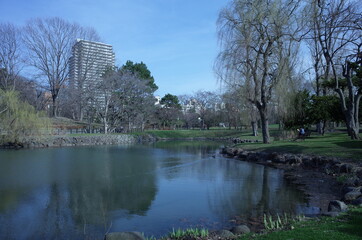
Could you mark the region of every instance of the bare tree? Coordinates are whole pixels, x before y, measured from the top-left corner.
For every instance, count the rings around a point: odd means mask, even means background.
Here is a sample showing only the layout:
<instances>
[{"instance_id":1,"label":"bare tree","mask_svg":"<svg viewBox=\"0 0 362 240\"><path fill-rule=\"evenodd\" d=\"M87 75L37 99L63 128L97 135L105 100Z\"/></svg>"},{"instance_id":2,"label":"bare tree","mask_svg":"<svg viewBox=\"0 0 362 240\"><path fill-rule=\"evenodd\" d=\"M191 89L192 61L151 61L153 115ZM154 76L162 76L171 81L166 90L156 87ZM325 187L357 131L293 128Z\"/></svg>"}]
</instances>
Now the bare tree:
<instances>
[{"instance_id":1,"label":"bare tree","mask_svg":"<svg viewBox=\"0 0 362 240\"><path fill-rule=\"evenodd\" d=\"M240 95L238 91L234 91L231 89L223 94L222 96L222 100L225 106L223 109L224 114L223 115L223 120L225 120L228 125L230 130L233 126L236 130L241 124L241 110L242 112L241 106L243 106L239 103L242 101L237 99Z\"/></svg>"},{"instance_id":2,"label":"bare tree","mask_svg":"<svg viewBox=\"0 0 362 240\"><path fill-rule=\"evenodd\" d=\"M124 124L127 131L131 131L133 127L139 127L143 130L145 124L154 110L155 102L156 100L153 95L153 90L147 84L147 82L137 76L137 74L133 74L123 70L120 74L121 78L120 84L115 93L114 103L116 111L118 108L118 116L121 120L122 124Z\"/></svg>"},{"instance_id":3,"label":"bare tree","mask_svg":"<svg viewBox=\"0 0 362 240\"><path fill-rule=\"evenodd\" d=\"M273 96L273 92L278 84L282 84L287 77L286 74L289 69L290 57L293 51L298 46L295 41L300 39L300 34L301 28L299 24L298 14L300 1L296 1L276 0L272 1L262 0L233 0L231 4L220 13L218 21L219 34L222 50L217 59L217 66L222 81L227 82L235 82L242 86L246 87L248 92L252 93L248 99L251 103L255 105L259 112L261 121L263 138L263 143L270 143L269 127L268 106Z\"/></svg>"},{"instance_id":4,"label":"bare tree","mask_svg":"<svg viewBox=\"0 0 362 240\"><path fill-rule=\"evenodd\" d=\"M317 20L317 10L315 4L310 4L309 12L311 15L310 20L311 18L310 25L311 30L309 33L309 37L306 38L307 45L312 59L312 65L313 72L315 91L316 95L319 96L323 93L325 96L326 92L326 88L324 86L322 92L322 79L324 72L325 74L324 67L326 66L323 61L323 55L318 39L318 33L317 28L318 24L316 20ZM317 126L317 130L319 134L323 134L324 127L323 122L319 122L315 125Z\"/></svg>"},{"instance_id":5,"label":"bare tree","mask_svg":"<svg viewBox=\"0 0 362 240\"><path fill-rule=\"evenodd\" d=\"M345 117L347 128L349 135L352 139L359 139L359 108L360 102L362 95L362 88L361 84L362 80L361 73L362 75L362 52L361 50L362 46L362 42L358 47L357 54L351 56L347 58L345 64L341 67L343 67L343 77L345 77L347 84L347 96L344 96L344 91L343 93L342 87L337 88L336 90L340 98L341 102L342 111Z\"/></svg>"},{"instance_id":6,"label":"bare tree","mask_svg":"<svg viewBox=\"0 0 362 240\"><path fill-rule=\"evenodd\" d=\"M93 102L96 111L104 126L105 134L109 131L113 132L117 129L123 129L129 133L134 128L139 128L143 130L146 122L148 121L154 107L155 99L152 94L152 90L147 84L147 83L130 72L118 70L118 71L109 72L103 77L103 81L96 85L96 88L103 94L104 98L96 98L88 99Z\"/></svg>"},{"instance_id":7,"label":"bare tree","mask_svg":"<svg viewBox=\"0 0 362 240\"><path fill-rule=\"evenodd\" d=\"M19 92L19 94L20 100L21 100L28 103L34 107L36 108L37 106L37 85L35 81L21 76L18 76L16 80L16 82L15 91Z\"/></svg>"},{"instance_id":8,"label":"bare tree","mask_svg":"<svg viewBox=\"0 0 362 240\"><path fill-rule=\"evenodd\" d=\"M57 116L58 100L59 92L63 89L68 78L70 57L72 48L76 38L82 36L87 30L74 23L71 23L59 18L53 18L39 19L31 19L24 28L25 33L23 38L29 54L29 64L38 70L38 76L46 82L52 97L52 115Z\"/></svg>"},{"instance_id":9,"label":"bare tree","mask_svg":"<svg viewBox=\"0 0 362 240\"><path fill-rule=\"evenodd\" d=\"M191 95L185 94L183 95L179 95L178 98L181 105L182 111L182 119L184 123L184 127L188 129L198 126L199 126L199 122L198 118L199 116L196 112L196 105L195 107L196 102Z\"/></svg>"},{"instance_id":10,"label":"bare tree","mask_svg":"<svg viewBox=\"0 0 362 240\"><path fill-rule=\"evenodd\" d=\"M350 0L313 0L312 5L314 10L312 18L313 20L316 41L318 42L319 48L322 53L324 65L323 72L324 81L334 81L334 89L340 98L342 110L344 114L348 133L352 139L358 139L359 124L358 119L358 112L361 90L357 85L353 83L353 74L356 70L351 63L359 64L362 41L362 16L358 2ZM341 81L342 76L347 82L347 93L344 89L344 85Z\"/></svg>"},{"instance_id":11,"label":"bare tree","mask_svg":"<svg viewBox=\"0 0 362 240\"><path fill-rule=\"evenodd\" d=\"M19 73L22 67L20 55L20 33L18 29L12 24L8 23L0 23L0 88L6 90L14 90L16 85L16 80Z\"/></svg>"},{"instance_id":12,"label":"bare tree","mask_svg":"<svg viewBox=\"0 0 362 240\"><path fill-rule=\"evenodd\" d=\"M114 89L116 89L118 84L118 77L116 74L110 73L106 73L103 77L101 82L100 82L95 85L95 89L93 89L93 94L91 95L87 98L88 102L88 104L93 102L97 108L97 112L101 118L104 128L104 133L107 134L108 132L108 122L111 102ZM92 96L93 101L89 101L90 96Z\"/></svg>"},{"instance_id":13,"label":"bare tree","mask_svg":"<svg viewBox=\"0 0 362 240\"><path fill-rule=\"evenodd\" d=\"M194 94L193 99L195 99L195 109L197 114L198 112L200 119L200 125L203 130L206 127L208 130L216 121L216 113L220 108L221 101L220 96L213 92L207 91L202 91L200 90Z\"/></svg>"}]
</instances>

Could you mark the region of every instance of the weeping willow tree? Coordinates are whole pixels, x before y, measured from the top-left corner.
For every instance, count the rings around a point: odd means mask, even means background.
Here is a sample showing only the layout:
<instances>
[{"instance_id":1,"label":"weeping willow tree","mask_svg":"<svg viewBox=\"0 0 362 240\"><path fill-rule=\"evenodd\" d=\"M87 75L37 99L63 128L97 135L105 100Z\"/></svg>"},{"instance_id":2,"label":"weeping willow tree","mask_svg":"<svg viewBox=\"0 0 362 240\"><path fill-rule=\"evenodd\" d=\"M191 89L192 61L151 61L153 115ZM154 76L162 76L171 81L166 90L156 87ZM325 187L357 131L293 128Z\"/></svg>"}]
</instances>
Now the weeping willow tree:
<instances>
[{"instance_id":1,"label":"weeping willow tree","mask_svg":"<svg viewBox=\"0 0 362 240\"><path fill-rule=\"evenodd\" d=\"M5 91L0 89L0 143L15 143L20 142L21 138L27 136L38 136L43 133L47 133L50 123L44 114L37 112L34 107L27 103L20 100L18 92L14 91Z\"/></svg>"},{"instance_id":2,"label":"weeping willow tree","mask_svg":"<svg viewBox=\"0 0 362 240\"><path fill-rule=\"evenodd\" d=\"M260 116L263 138L263 143L270 143L269 125L269 113L272 109L273 99L276 95L276 87L280 84L288 85L286 80L290 79L290 62L301 38L303 25L299 16L302 9L301 5L302 1L274 0L270 1L264 0L233 0L225 9L221 11L217 24L221 50L218 56L216 65L218 70L221 81L228 84L230 81L235 82L243 88L249 93L248 100L258 111Z\"/></svg>"}]
</instances>

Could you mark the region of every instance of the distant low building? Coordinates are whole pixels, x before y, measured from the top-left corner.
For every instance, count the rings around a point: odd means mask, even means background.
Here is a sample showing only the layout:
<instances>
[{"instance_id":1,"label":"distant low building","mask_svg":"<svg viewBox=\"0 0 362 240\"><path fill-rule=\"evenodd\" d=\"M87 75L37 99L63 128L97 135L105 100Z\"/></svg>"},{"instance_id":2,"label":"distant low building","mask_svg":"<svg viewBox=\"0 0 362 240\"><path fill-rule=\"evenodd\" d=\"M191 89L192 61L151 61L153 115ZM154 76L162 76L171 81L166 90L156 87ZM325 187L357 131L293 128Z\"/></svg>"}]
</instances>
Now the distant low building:
<instances>
[{"instance_id":1,"label":"distant low building","mask_svg":"<svg viewBox=\"0 0 362 240\"><path fill-rule=\"evenodd\" d=\"M193 112L199 113L200 111L200 109L197 103L196 99L189 99L186 104L181 104L182 109L183 113L186 113L190 111L195 111Z\"/></svg>"},{"instance_id":2,"label":"distant low building","mask_svg":"<svg viewBox=\"0 0 362 240\"><path fill-rule=\"evenodd\" d=\"M155 105L160 105L161 103L160 104L161 100L161 97L159 96L155 96L156 102L155 100Z\"/></svg>"}]
</instances>

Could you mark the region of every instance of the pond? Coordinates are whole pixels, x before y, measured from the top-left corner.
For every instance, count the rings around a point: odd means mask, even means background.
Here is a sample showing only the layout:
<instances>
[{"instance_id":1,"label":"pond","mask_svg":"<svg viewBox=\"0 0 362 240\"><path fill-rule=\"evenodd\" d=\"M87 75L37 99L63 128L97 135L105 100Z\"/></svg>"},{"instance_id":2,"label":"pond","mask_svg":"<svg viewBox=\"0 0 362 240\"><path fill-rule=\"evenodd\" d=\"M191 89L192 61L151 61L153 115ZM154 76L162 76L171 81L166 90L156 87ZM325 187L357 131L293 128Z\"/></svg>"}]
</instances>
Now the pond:
<instances>
[{"instance_id":1,"label":"pond","mask_svg":"<svg viewBox=\"0 0 362 240\"><path fill-rule=\"evenodd\" d=\"M250 163L224 158L218 154L221 144L214 142L160 142L150 145L108 146L98 146L16 150L0 150L0 239L103 239L105 232L128 231L141 231L147 236L159 236L167 234L174 228L203 227L210 229L230 228L234 223L235 216L240 219L257 218L265 213L301 213L306 205L305 196L293 186L284 181L282 171Z\"/></svg>"}]
</instances>

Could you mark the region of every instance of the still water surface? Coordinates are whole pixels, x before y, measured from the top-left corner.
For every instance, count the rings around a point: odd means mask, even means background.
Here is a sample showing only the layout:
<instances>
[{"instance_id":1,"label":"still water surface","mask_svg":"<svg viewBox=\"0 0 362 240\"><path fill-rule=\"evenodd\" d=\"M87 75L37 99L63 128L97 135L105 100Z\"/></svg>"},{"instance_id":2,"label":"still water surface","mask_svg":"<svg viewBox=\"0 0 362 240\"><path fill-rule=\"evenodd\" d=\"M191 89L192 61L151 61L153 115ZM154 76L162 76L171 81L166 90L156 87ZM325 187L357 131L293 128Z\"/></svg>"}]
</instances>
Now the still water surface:
<instances>
[{"instance_id":1,"label":"still water surface","mask_svg":"<svg viewBox=\"0 0 362 240\"><path fill-rule=\"evenodd\" d=\"M224 158L217 154L220 144L213 142L160 142L152 145L72 147L13 151L9 150L0 150L0 239L102 239L106 232L125 231L139 231L148 236L158 236L166 234L174 228L199 227L218 229L231 226L233 217L238 216L244 219L261 216L264 212L279 213L285 212L300 213L304 205L304 196L291 185L284 182L281 171L254 164Z\"/></svg>"}]
</instances>

